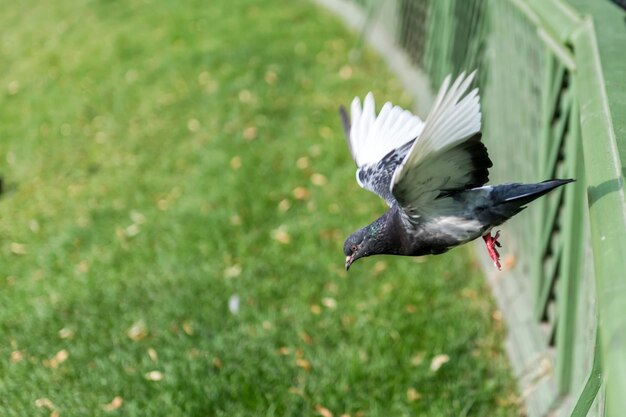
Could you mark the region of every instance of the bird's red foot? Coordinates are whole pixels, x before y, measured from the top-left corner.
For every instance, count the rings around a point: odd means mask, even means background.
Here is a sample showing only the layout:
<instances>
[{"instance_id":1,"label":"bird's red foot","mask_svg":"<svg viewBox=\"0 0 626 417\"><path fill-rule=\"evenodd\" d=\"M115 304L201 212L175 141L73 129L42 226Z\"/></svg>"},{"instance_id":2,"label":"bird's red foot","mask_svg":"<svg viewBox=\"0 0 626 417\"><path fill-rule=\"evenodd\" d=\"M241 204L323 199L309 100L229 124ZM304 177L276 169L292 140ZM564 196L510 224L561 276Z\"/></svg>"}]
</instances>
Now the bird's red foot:
<instances>
[{"instance_id":1,"label":"bird's red foot","mask_svg":"<svg viewBox=\"0 0 626 417\"><path fill-rule=\"evenodd\" d=\"M491 258L494 262L494 264L500 271L501 267L499 260L500 256L498 251L497 251L496 247L502 247L499 241L498 243L499 234L499 230L492 238L490 231L488 234L482 236L484 240L489 254Z\"/></svg>"}]
</instances>

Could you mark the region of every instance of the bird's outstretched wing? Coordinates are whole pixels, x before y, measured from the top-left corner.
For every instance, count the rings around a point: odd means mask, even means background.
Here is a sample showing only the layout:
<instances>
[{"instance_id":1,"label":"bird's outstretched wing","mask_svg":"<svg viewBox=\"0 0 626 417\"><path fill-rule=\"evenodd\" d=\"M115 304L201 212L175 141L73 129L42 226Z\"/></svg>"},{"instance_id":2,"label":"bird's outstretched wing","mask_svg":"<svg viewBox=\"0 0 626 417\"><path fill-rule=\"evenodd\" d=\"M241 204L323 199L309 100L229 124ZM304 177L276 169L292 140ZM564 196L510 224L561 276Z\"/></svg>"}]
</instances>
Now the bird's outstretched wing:
<instances>
[{"instance_id":1,"label":"bird's outstretched wing","mask_svg":"<svg viewBox=\"0 0 626 417\"><path fill-rule=\"evenodd\" d=\"M395 202L390 186L393 174L398 166L405 158L413 142L425 126L421 119L410 112L388 102L384 104L379 114L375 114L375 102L371 92L366 95L362 106L358 96L353 100L351 105L350 120L343 106L339 109L349 148L357 167L356 179L360 186L377 194L385 200L391 207Z\"/></svg>"},{"instance_id":2,"label":"bird's outstretched wing","mask_svg":"<svg viewBox=\"0 0 626 417\"><path fill-rule=\"evenodd\" d=\"M391 192L400 206L411 219L433 213L429 208L440 207L443 201L434 202L455 192L481 186L488 181L488 170L492 165L485 147L480 141L481 117L478 89L467 91L474 77L474 72L468 76L462 74L450 85L450 75L446 78L438 94L433 107L424 124L423 130L401 163L394 172L390 187Z\"/></svg>"}]
</instances>

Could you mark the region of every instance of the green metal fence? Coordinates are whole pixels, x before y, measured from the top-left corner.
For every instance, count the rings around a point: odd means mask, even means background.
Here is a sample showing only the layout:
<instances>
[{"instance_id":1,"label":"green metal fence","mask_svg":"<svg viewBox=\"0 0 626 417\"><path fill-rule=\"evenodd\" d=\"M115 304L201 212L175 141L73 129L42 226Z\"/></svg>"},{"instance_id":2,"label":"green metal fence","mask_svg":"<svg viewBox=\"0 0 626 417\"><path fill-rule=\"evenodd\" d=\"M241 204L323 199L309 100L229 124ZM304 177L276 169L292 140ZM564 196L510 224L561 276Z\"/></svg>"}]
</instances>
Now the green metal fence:
<instances>
[{"instance_id":1,"label":"green metal fence","mask_svg":"<svg viewBox=\"0 0 626 417\"><path fill-rule=\"evenodd\" d=\"M494 273L489 261L488 275L510 330L508 348L530 416L626 416L626 201L623 190L626 161L626 13L608 0L403 0L359 1L335 0L339 3L357 3L367 14L366 28L381 25L412 63L426 73L434 89L447 74L477 69L483 107L483 136L494 161L491 182L538 181L554 177L577 178L577 183L554 192L505 226L505 272Z\"/></svg>"}]
</instances>

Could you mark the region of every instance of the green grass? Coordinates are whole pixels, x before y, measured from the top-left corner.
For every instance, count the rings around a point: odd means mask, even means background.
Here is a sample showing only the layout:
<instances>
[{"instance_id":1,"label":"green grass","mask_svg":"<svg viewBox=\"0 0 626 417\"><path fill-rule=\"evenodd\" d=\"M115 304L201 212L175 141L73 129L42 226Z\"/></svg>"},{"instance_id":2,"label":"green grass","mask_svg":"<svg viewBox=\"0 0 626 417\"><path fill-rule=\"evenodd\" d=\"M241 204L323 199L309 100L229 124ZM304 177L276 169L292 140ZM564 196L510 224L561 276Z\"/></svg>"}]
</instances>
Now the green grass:
<instances>
[{"instance_id":1,"label":"green grass","mask_svg":"<svg viewBox=\"0 0 626 417\"><path fill-rule=\"evenodd\" d=\"M514 384L501 346L503 330L478 268L464 248L443 256L418 259L383 257L358 261L348 275L343 269L342 241L348 234L377 217L385 208L375 195L359 190L337 116L336 107L371 89L380 97L408 106L409 98L378 57L368 52L359 63L348 63L347 54L356 40L336 19L304 1L74 1L16 2L0 13L0 170L5 188L0 200L0 415L5 416L297 416L326 414L358 416L519 416ZM431 359L443 353L451 359L437 371L430 371ZM229 313L228 299L235 294L241 299L239 314Z\"/></svg>"}]
</instances>

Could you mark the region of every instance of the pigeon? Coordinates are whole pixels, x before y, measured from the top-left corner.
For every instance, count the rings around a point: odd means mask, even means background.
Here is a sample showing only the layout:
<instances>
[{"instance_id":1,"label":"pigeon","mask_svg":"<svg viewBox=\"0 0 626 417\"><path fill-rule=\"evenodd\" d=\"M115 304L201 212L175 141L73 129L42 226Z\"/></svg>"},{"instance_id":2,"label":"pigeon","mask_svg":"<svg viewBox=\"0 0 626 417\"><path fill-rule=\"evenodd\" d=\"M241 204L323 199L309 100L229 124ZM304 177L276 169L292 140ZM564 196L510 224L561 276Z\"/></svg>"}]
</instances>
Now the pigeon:
<instances>
[{"instance_id":1,"label":"pigeon","mask_svg":"<svg viewBox=\"0 0 626 417\"><path fill-rule=\"evenodd\" d=\"M527 204L574 179L555 179L533 184L511 183L496 185L486 185L492 163L486 147L481 141L481 115L478 88L468 91L476 71L466 76L464 72L452 83L450 75L446 77L436 97L433 107L425 121L408 111L387 102L376 116L374 99L371 92L366 95L362 105L358 96L351 102L350 119L343 105L339 110L349 149L357 166L356 180L361 187L375 193L385 201L389 208L382 216L349 236L344 242L345 265L346 271L358 259L378 254L413 256L444 253L453 248L482 237L496 268L501 269L499 251L499 230L492 236L492 229L500 225L525 208Z\"/></svg>"}]
</instances>

